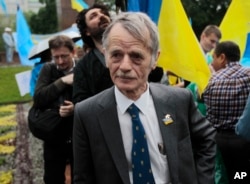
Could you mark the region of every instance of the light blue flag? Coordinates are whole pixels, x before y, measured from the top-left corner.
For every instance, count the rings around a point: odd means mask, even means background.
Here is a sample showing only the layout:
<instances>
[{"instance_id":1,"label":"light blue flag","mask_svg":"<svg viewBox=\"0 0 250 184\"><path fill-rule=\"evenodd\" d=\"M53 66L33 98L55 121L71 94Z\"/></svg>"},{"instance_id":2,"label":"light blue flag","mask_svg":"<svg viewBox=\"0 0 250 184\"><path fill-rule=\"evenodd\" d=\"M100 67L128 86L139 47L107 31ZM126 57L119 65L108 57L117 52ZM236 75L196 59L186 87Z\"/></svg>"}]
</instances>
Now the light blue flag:
<instances>
[{"instance_id":1,"label":"light blue flag","mask_svg":"<svg viewBox=\"0 0 250 184\"><path fill-rule=\"evenodd\" d=\"M5 0L0 0L0 4L3 10L6 15L9 13L7 13L7 9L6 5Z\"/></svg>"},{"instance_id":2,"label":"light blue flag","mask_svg":"<svg viewBox=\"0 0 250 184\"><path fill-rule=\"evenodd\" d=\"M16 38L17 46L16 48L19 55L20 61L22 65L33 66L36 61L37 60L29 60L28 57L30 51L33 46L33 43L31 37L31 33L29 27L23 14L21 10L18 5L17 9L16 20Z\"/></svg>"},{"instance_id":3,"label":"light blue flag","mask_svg":"<svg viewBox=\"0 0 250 184\"><path fill-rule=\"evenodd\" d=\"M250 31L247 35L247 38L245 50L242 58L240 63L241 63L242 66L246 67L250 67Z\"/></svg>"},{"instance_id":4,"label":"light blue flag","mask_svg":"<svg viewBox=\"0 0 250 184\"><path fill-rule=\"evenodd\" d=\"M127 10L129 11L138 12L138 11L146 13L157 25L160 13L161 8L162 0L128 0L127 6Z\"/></svg>"},{"instance_id":5,"label":"light blue flag","mask_svg":"<svg viewBox=\"0 0 250 184\"><path fill-rule=\"evenodd\" d=\"M163 0L148 0L148 4L147 4L148 6L147 13L156 24L158 24L158 21L161 9L162 1Z\"/></svg>"}]
</instances>

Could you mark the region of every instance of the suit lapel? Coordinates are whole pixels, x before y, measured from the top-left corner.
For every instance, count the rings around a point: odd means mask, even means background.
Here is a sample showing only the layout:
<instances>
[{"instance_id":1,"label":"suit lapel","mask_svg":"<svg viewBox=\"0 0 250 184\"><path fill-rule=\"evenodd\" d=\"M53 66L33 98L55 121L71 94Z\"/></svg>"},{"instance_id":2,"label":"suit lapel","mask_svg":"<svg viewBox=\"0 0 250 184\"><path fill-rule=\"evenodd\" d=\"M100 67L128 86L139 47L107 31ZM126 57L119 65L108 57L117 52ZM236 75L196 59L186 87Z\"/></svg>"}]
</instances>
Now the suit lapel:
<instances>
[{"instance_id":1,"label":"suit lapel","mask_svg":"<svg viewBox=\"0 0 250 184\"><path fill-rule=\"evenodd\" d=\"M178 170L177 165L178 167L178 161L177 157L178 153L177 148L178 143L176 139L178 132L175 120L176 114L176 109L175 104L171 103L171 99L174 95L164 89L156 87L152 85L150 85L150 89L154 102L155 108L162 137L166 151L169 168L171 179L172 182L176 181L177 177ZM168 124L164 124L165 120L164 120L166 115L169 115L173 122Z\"/></svg>"},{"instance_id":2,"label":"suit lapel","mask_svg":"<svg viewBox=\"0 0 250 184\"><path fill-rule=\"evenodd\" d=\"M126 158L122 139L120 127L117 112L116 104L114 96L114 88L112 88L108 94L109 95L104 97L100 105L103 109L103 110L99 117L100 126L102 130L105 139L108 147L117 169L123 181L123 183L127 184L130 183L128 171L128 164Z\"/></svg>"}]
</instances>

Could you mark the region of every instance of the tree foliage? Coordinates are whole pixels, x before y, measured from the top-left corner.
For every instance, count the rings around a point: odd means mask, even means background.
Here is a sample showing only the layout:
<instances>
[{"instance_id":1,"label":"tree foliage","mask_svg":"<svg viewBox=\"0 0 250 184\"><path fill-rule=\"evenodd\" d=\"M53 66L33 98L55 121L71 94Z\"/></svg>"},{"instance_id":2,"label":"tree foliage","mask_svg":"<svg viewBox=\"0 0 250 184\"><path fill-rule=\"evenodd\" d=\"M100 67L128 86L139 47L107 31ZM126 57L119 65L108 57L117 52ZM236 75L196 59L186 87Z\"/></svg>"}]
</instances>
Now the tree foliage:
<instances>
[{"instance_id":1,"label":"tree foliage","mask_svg":"<svg viewBox=\"0 0 250 184\"><path fill-rule=\"evenodd\" d=\"M44 34L53 33L58 31L58 23L56 7L56 0L39 0L40 3L45 4L45 7L40 8L38 13L31 16L29 20L29 22L30 28L32 33L40 34Z\"/></svg>"},{"instance_id":2,"label":"tree foliage","mask_svg":"<svg viewBox=\"0 0 250 184\"><path fill-rule=\"evenodd\" d=\"M231 0L219 0L221 1L215 0L181 0L184 8L188 17L191 19L193 29L196 35L199 36L206 25L213 24L219 26L231 2Z\"/></svg>"}]
</instances>

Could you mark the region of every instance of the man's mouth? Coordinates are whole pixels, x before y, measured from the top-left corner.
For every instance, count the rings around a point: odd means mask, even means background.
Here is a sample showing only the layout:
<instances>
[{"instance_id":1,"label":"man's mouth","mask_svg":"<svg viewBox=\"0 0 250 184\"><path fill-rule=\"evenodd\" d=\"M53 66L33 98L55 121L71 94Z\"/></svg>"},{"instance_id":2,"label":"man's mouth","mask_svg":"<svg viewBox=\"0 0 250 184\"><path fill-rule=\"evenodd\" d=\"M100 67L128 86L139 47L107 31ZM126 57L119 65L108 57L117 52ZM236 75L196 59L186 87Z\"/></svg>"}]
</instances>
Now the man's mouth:
<instances>
[{"instance_id":1,"label":"man's mouth","mask_svg":"<svg viewBox=\"0 0 250 184\"><path fill-rule=\"evenodd\" d=\"M100 23L100 27L107 27L109 24L109 22L105 22L107 21Z\"/></svg>"}]
</instances>

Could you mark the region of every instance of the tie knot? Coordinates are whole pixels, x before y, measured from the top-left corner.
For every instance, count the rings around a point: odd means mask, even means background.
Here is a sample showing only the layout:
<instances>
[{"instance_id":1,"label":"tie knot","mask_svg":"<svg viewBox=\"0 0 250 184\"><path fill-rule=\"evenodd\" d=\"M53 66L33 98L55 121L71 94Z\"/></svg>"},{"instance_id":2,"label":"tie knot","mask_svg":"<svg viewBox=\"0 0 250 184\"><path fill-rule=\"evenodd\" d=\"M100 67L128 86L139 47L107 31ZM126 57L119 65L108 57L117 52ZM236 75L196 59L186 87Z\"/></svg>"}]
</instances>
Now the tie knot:
<instances>
[{"instance_id":1,"label":"tie knot","mask_svg":"<svg viewBox=\"0 0 250 184\"><path fill-rule=\"evenodd\" d=\"M127 111L133 119L134 118L135 118L139 116L139 110L137 106L133 103L133 104L128 107Z\"/></svg>"}]
</instances>

